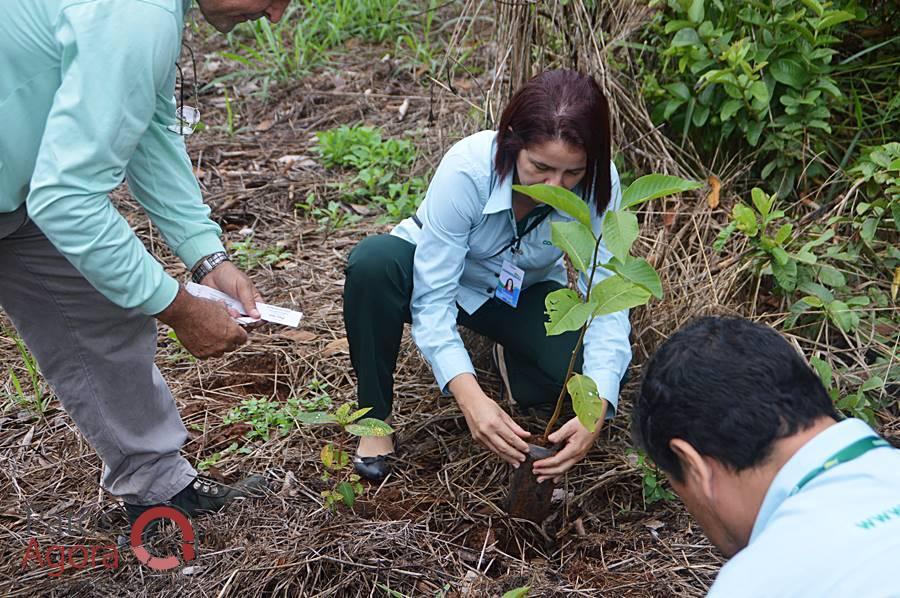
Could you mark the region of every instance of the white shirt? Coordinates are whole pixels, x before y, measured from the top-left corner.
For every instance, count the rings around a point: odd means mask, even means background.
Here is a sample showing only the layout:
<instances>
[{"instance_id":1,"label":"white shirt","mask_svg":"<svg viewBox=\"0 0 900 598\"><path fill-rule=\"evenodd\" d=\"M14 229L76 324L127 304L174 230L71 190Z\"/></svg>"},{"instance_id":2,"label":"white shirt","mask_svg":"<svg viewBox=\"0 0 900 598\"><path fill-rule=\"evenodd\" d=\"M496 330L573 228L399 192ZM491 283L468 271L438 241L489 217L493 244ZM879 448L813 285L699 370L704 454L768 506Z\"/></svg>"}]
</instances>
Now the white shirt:
<instances>
[{"instance_id":1,"label":"white shirt","mask_svg":"<svg viewBox=\"0 0 900 598\"><path fill-rule=\"evenodd\" d=\"M768 490L756 519L749 544L723 567L708 595L721 598L758 597L844 597L859 598L900 596L900 451L889 446L872 449L855 459L838 465L819 474L793 496L788 495L801 479L839 451L860 439L876 433L859 419L848 419L826 429L803 446L779 471Z\"/></svg>"}]
</instances>

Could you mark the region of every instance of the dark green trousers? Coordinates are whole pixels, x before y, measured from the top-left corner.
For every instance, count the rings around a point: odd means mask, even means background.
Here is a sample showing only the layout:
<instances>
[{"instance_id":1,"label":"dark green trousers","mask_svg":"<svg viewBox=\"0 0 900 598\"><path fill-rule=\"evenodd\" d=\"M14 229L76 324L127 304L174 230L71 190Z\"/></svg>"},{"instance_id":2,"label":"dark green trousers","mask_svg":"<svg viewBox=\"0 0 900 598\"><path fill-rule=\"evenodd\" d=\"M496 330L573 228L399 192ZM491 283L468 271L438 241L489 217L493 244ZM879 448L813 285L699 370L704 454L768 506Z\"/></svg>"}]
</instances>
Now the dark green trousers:
<instances>
[{"instance_id":1,"label":"dark green trousers","mask_svg":"<svg viewBox=\"0 0 900 598\"><path fill-rule=\"evenodd\" d=\"M411 323L410 302L413 286L413 261L415 245L397 237L386 234L364 238L351 252L346 270L344 293L344 318L352 365L358 379L358 399L360 407L371 407L370 417L385 419L392 411L393 379L404 323ZM471 316L459 308L458 323L501 344L504 348L512 395L519 405L528 408L554 405L560 391L578 335L576 331L551 337L546 335L545 296L562 287L557 282L548 281L533 285L522 292L516 309L492 297ZM581 372L583 355L579 354L575 371Z\"/></svg>"}]
</instances>

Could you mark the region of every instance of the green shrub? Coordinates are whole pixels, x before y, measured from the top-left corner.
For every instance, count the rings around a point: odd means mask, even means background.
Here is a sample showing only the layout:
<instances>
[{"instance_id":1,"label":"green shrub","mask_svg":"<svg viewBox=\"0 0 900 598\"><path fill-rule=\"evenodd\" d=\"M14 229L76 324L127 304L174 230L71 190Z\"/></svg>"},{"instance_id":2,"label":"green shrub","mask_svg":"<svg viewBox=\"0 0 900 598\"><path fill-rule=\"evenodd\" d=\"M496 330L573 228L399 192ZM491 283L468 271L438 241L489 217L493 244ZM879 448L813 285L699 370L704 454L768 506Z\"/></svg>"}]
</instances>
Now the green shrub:
<instances>
[{"instance_id":1,"label":"green shrub","mask_svg":"<svg viewBox=\"0 0 900 598\"><path fill-rule=\"evenodd\" d=\"M643 90L653 107L653 121L671 125L670 134L690 139L708 157L724 146L742 144L761 150L761 178L777 177L770 186L784 195L792 191L798 176L817 177L828 171L815 156L826 151L826 143L832 132L830 104L844 99L832 76L832 61L839 38L831 33L842 24L866 16L853 2L843 2L844 9L832 8L836 3L813 0L775 0L771 2L726 3L720 0L670 0L655 2L663 7L651 28L650 44L658 49L659 65L645 74Z\"/></svg>"}]
</instances>

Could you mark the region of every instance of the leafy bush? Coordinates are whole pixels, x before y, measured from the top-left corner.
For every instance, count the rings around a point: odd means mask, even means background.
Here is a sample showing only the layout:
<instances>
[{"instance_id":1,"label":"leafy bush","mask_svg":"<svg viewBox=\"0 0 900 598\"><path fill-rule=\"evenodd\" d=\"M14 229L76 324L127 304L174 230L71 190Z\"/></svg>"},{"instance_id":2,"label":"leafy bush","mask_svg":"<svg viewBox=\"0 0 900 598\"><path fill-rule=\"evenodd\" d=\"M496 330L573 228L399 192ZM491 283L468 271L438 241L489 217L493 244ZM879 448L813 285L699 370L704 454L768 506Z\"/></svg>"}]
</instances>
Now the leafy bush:
<instances>
[{"instance_id":1,"label":"leafy bush","mask_svg":"<svg viewBox=\"0 0 900 598\"><path fill-rule=\"evenodd\" d=\"M857 187L869 186L868 193L844 213L838 213L822 223L814 223L801 229L799 220L776 208L777 197L754 187L751 193L752 207L740 202L733 207L731 221L716 241L715 248L721 251L736 230L750 245L745 257L751 261L756 277L772 276L774 291L787 299L789 306L784 327L798 334L817 340L825 323L836 327L845 338L852 333L862 337L873 347L868 352L865 378L861 377L852 363L847 363L835 356L840 375L853 381L846 386L857 389L840 397L837 387L832 388L833 367L816 356L811 360L831 393L839 410L874 423L874 411L889 404L887 385L900 383L900 371L893 365L898 331L896 301L900 284L900 252L897 241L900 235L900 199L898 195L900 167L900 143L869 150L849 172L862 175L852 183Z\"/></svg>"},{"instance_id":2,"label":"leafy bush","mask_svg":"<svg viewBox=\"0 0 900 598\"><path fill-rule=\"evenodd\" d=\"M719 0L666 0L652 27L650 41L659 51L659 67L645 74L644 92L653 105L653 118L656 123L668 122L684 138L689 136L702 152L711 155L724 145L738 141L761 150L763 165L759 174L764 180L776 174L774 185L782 196L792 189L801 172L810 178L827 173L823 164L812 157L825 151L827 138L832 132L830 104L844 99L832 76L832 61L839 39L831 32L843 23L865 17L864 11L845 1L846 10L830 8L834 3L815 0L776 0L764 3L726 3Z\"/></svg>"}]
</instances>

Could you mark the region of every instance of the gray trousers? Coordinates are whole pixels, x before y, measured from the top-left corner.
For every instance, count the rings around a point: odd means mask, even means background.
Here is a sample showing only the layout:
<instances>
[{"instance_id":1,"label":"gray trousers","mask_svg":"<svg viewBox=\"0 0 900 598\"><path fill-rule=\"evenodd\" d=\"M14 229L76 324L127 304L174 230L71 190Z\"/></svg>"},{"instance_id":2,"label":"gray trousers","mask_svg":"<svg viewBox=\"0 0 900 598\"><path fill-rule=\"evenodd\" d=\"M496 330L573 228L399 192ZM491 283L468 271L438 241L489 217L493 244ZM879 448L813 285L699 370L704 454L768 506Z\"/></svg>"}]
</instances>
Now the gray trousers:
<instances>
[{"instance_id":1,"label":"gray trousers","mask_svg":"<svg viewBox=\"0 0 900 598\"><path fill-rule=\"evenodd\" d=\"M179 452L188 436L169 389L154 362L157 341L156 320L134 309L122 309L104 297L62 256L26 214L24 206L14 213L0 213L0 304L37 361L41 371L75 424L103 461L102 487L129 503L143 505L164 502L190 483L196 472Z\"/></svg>"}]
</instances>

